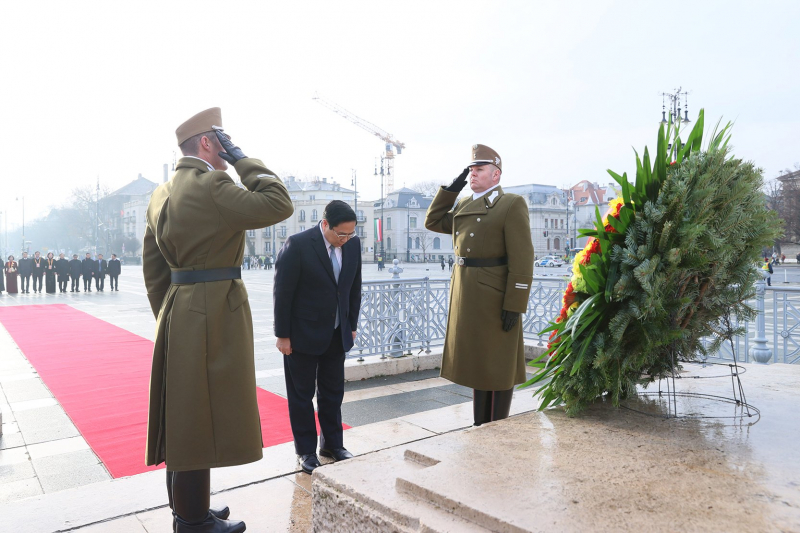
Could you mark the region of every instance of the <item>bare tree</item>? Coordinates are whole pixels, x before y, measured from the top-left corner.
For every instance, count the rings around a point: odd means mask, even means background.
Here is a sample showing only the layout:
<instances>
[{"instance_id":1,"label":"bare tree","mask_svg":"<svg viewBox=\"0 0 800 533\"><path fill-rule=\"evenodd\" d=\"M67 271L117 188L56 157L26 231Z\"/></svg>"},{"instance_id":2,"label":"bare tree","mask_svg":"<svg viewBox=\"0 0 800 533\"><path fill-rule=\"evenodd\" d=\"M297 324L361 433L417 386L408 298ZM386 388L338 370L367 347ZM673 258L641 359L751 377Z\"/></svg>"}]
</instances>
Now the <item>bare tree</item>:
<instances>
[{"instance_id":1,"label":"bare tree","mask_svg":"<svg viewBox=\"0 0 800 533\"><path fill-rule=\"evenodd\" d=\"M438 181L434 180L424 180L411 185L409 188L426 196L435 196L442 184Z\"/></svg>"},{"instance_id":2,"label":"bare tree","mask_svg":"<svg viewBox=\"0 0 800 533\"><path fill-rule=\"evenodd\" d=\"M413 241L413 244L416 244L416 240L419 239L419 247L414 247L422 250L423 261L426 261L428 259L427 254L432 248L434 235L433 237L432 232L423 229L411 233L411 237Z\"/></svg>"}]
</instances>

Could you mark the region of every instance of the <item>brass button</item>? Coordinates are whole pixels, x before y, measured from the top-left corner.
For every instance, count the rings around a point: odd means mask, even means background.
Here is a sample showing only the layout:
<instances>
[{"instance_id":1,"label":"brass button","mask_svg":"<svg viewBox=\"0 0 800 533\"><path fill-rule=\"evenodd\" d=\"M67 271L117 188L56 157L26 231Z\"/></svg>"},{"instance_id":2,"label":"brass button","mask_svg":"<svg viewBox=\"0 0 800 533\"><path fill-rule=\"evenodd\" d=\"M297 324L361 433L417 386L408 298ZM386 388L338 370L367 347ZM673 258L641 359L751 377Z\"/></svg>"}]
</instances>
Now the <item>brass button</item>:
<instances>
[{"instance_id":1,"label":"brass button","mask_svg":"<svg viewBox=\"0 0 800 533\"><path fill-rule=\"evenodd\" d=\"M457 231L456 230L455 235L459 235L459 231Z\"/></svg>"},{"instance_id":2,"label":"brass button","mask_svg":"<svg viewBox=\"0 0 800 533\"><path fill-rule=\"evenodd\" d=\"M474 233L470 233L470 237L474 237Z\"/></svg>"},{"instance_id":3,"label":"brass button","mask_svg":"<svg viewBox=\"0 0 800 533\"><path fill-rule=\"evenodd\" d=\"M471 251L470 248L467 248L467 252L470 252Z\"/></svg>"},{"instance_id":4,"label":"brass button","mask_svg":"<svg viewBox=\"0 0 800 533\"><path fill-rule=\"evenodd\" d=\"M481 220L481 219L479 216L477 219L477 222L480 222Z\"/></svg>"}]
</instances>

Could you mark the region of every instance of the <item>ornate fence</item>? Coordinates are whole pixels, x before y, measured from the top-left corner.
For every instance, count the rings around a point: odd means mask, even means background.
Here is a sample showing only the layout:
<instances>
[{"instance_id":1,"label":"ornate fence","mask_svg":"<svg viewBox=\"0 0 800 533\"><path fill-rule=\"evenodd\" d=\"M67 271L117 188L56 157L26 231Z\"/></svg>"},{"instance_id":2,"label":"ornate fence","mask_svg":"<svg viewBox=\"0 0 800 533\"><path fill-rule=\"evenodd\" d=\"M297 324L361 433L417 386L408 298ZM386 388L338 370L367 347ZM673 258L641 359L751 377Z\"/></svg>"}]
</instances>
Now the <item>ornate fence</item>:
<instances>
[{"instance_id":1,"label":"ornate fence","mask_svg":"<svg viewBox=\"0 0 800 533\"><path fill-rule=\"evenodd\" d=\"M379 354L394 357L429 351L444 344L449 302L450 279L411 278L365 282L362 286L362 298L359 326L354 348L349 353L349 357ZM739 362L765 361L800 364L800 287L759 287L758 297L750 304L758 308L763 324L761 332L758 323L744 323L747 335L734 337L732 351L730 343L725 343L710 361L732 361L734 353ZM527 312L523 317L522 325L525 338L542 347L547 340L538 334L561 310L561 297L568 283L564 278L537 276L533 281Z\"/></svg>"}]
</instances>

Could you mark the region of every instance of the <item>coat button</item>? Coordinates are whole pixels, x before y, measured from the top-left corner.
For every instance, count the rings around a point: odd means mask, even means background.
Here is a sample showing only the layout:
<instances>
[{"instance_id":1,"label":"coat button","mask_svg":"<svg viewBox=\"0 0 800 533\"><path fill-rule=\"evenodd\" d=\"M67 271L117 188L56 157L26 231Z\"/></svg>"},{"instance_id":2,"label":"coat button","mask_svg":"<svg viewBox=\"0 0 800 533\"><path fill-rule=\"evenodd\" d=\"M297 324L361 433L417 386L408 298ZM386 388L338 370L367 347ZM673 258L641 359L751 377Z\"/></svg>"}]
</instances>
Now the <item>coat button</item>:
<instances>
[{"instance_id":1,"label":"coat button","mask_svg":"<svg viewBox=\"0 0 800 533\"><path fill-rule=\"evenodd\" d=\"M455 248L456 250L459 249L459 246L456 246Z\"/></svg>"},{"instance_id":2,"label":"coat button","mask_svg":"<svg viewBox=\"0 0 800 533\"><path fill-rule=\"evenodd\" d=\"M480 222L481 220L481 219L479 216L477 219L477 222Z\"/></svg>"},{"instance_id":3,"label":"coat button","mask_svg":"<svg viewBox=\"0 0 800 533\"><path fill-rule=\"evenodd\" d=\"M474 237L474 233L470 233L470 237Z\"/></svg>"},{"instance_id":4,"label":"coat button","mask_svg":"<svg viewBox=\"0 0 800 533\"><path fill-rule=\"evenodd\" d=\"M457 231L456 230L455 235L459 235L459 231Z\"/></svg>"},{"instance_id":5,"label":"coat button","mask_svg":"<svg viewBox=\"0 0 800 533\"><path fill-rule=\"evenodd\" d=\"M467 252L470 252L471 251L470 248L467 248Z\"/></svg>"}]
</instances>

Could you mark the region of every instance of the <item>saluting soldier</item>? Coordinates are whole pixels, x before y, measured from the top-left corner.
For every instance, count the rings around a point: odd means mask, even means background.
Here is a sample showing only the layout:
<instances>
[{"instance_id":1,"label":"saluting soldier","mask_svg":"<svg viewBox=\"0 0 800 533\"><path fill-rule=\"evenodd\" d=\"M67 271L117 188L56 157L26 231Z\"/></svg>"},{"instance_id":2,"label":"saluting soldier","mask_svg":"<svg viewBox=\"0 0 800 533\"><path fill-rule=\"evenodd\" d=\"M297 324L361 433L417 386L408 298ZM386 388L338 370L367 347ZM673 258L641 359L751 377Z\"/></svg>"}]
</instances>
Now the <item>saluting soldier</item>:
<instances>
[{"instance_id":1,"label":"saluting soldier","mask_svg":"<svg viewBox=\"0 0 800 533\"><path fill-rule=\"evenodd\" d=\"M472 147L472 161L452 183L438 191L426 214L426 229L452 235L456 258L451 278L450 301L441 375L451 381L474 389L473 404L475 425L505 418L509 415L514 386L526 381L523 336L520 315L526 311L533 274L533 248L530 231L528 210L524 197L504 193L499 184L502 172L502 162L497 152L487 146L477 144ZM467 184L468 176L472 194L456 202L460 192Z\"/></svg>"},{"instance_id":2,"label":"saluting soldier","mask_svg":"<svg viewBox=\"0 0 800 533\"><path fill-rule=\"evenodd\" d=\"M259 160L246 157L222 130L221 108L212 108L197 114L177 128L176 134L183 156L179 161L173 178L153 191L146 215L147 226L143 246L143 272L149 300L158 322L150 386L146 465L156 465L166 461L168 491L177 531L238 532L245 530L244 522L227 521L228 511L210 511L210 468L252 463L262 458L261 428L256 396L252 318L246 290L240 276L245 246L245 230L263 228L287 219L294 211L286 186ZM225 171L231 162L246 188L239 188Z\"/></svg>"}]
</instances>

